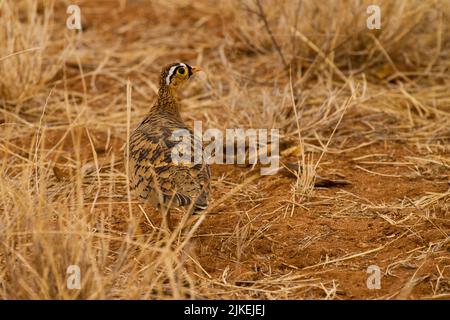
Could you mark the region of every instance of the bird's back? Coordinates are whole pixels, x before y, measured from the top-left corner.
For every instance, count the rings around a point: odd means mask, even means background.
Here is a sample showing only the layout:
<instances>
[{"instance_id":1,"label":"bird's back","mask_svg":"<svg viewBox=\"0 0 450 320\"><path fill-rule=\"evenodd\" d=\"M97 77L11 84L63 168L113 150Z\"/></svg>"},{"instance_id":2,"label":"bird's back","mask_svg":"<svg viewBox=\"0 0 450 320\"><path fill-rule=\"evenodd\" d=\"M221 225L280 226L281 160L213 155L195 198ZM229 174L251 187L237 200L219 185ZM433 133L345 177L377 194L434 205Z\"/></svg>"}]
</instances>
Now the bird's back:
<instances>
[{"instance_id":1,"label":"bird's back","mask_svg":"<svg viewBox=\"0 0 450 320\"><path fill-rule=\"evenodd\" d=\"M173 133L179 130L183 130L191 135L192 142L195 138L191 131L178 117L160 110L156 110L148 115L132 133L129 144L129 162L130 184L132 190L140 200L149 202L155 206L176 206L193 207L194 213L207 207L207 201L210 188L210 169L204 162L196 164L192 161L173 162L172 151L180 141L173 140Z\"/></svg>"}]
</instances>

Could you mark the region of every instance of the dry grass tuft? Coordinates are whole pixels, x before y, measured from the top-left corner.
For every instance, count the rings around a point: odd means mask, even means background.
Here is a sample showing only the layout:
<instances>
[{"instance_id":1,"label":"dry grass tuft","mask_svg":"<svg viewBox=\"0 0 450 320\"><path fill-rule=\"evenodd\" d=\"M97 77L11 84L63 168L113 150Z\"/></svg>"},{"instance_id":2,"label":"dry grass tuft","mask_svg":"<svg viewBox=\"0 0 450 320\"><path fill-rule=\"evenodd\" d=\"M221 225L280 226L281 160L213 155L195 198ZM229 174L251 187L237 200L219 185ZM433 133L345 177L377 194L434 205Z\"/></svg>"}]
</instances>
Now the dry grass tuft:
<instances>
[{"instance_id":1,"label":"dry grass tuft","mask_svg":"<svg viewBox=\"0 0 450 320\"><path fill-rule=\"evenodd\" d=\"M61 37L61 32L57 33L53 24L53 7L48 1L41 5L36 1L3 1L0 3L1 17L0 22L1 26L0 41L2 45L0 49L0 71L2 75L0 82L0 95L5 103L16 106L15 113L20 110L19 106L25 101L36 97L41 89L45 87L56 75L61 70L68 52L71 48L70 43L65 43L63 34L63 39L57 37Z\"/></svg>"}]
</instances>

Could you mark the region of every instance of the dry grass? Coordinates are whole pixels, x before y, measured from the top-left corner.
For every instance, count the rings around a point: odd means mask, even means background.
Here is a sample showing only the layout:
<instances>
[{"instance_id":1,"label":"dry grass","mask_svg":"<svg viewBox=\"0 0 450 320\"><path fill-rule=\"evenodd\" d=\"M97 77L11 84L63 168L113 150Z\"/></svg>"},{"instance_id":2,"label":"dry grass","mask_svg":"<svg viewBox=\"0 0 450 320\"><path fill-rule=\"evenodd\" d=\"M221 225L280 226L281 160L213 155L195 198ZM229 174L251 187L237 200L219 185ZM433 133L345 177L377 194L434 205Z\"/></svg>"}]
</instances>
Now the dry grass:
<instances>
[{"instance_id":1,"label":"dry grass","mask_svg":"<svg viewBox=\"0 0 450 320\"><path fill-rule=\"evenodd\" d=\"M382 30L370 31L365 27L366 9L373 1L220 1L213 7L209 1L26 1L0 0L0 299L66 299L141 299L208 298L255 299L450 298L449 239L450 213L450 1L377 1L382 11ZM176 231L169 235L160 228L161 216L150 207L136 203L129 195L125 162L126 141L131 129L148 111L155 98L160 66L177 60L203 66L208 78L195 80L183 91L184 117L188 120L204 120L204 128L279 128L283 163L298 163L303 171L285 175L262 177L249 167L222 165L213 166L213 207L218 214L191 219L184 217ZM83 32L65 29L66 5L79 3L83 20ZM373 291L366 289L367 266L377 264L383 272L382 289ZM331 189L313 188L321 175L348 179L352 185ZM68 290L66 285L68 265L81 267L81 290Z\"/></svg>"}]
</instances>

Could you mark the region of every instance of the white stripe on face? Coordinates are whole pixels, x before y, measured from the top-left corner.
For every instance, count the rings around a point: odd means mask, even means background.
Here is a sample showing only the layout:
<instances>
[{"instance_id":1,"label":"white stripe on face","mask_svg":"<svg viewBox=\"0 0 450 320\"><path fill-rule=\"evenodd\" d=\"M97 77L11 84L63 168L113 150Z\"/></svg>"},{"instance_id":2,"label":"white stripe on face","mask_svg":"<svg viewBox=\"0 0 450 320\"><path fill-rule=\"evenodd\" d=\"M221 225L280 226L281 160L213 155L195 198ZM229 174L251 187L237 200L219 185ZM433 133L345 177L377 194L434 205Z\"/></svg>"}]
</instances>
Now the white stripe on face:
<instances>
[{"instance_id":1,"label":"white stripe on face","mask_svg":"<svg viewBox=\"0 0 450 320\"><path fill-rule=\"evenodd\" d=\"M169 85L170 83L170 79L174 72L176 68L178 68L180 66L186 67L186 64L182 63L179 63L179 64L172 66L169 70L168 74L166 78L166 85Z\"/></svg>"}]
</instances>

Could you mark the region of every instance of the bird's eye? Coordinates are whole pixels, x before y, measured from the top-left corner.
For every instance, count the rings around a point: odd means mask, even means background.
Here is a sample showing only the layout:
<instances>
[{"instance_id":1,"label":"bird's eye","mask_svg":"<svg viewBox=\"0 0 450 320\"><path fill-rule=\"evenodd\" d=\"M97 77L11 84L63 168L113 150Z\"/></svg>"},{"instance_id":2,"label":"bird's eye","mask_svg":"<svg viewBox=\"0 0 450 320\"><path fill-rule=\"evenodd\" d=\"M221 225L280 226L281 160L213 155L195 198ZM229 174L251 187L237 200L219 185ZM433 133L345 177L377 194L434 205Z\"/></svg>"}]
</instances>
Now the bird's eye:
<instances>
[{"instance_id":1,"label":"bird's eye","mask_svg":"<svg viewBox=\"0 0 450 320\"><path fill-rule=\"evenodd\" d=\"M179 74L184 74L185 72L185 68L181 67L183 68L180 68L177 70Z\"/></svg>"}]
</instances>

